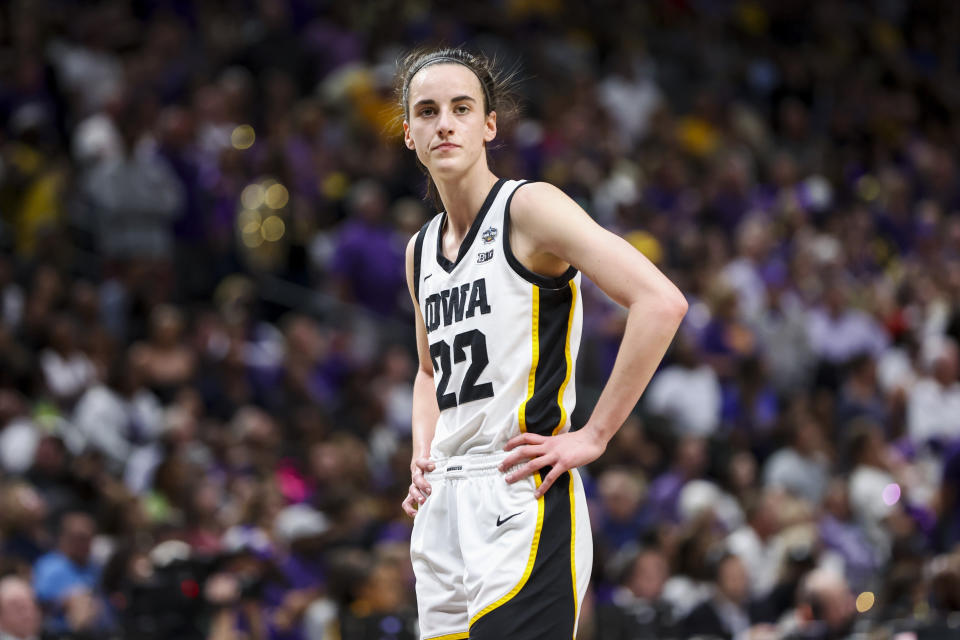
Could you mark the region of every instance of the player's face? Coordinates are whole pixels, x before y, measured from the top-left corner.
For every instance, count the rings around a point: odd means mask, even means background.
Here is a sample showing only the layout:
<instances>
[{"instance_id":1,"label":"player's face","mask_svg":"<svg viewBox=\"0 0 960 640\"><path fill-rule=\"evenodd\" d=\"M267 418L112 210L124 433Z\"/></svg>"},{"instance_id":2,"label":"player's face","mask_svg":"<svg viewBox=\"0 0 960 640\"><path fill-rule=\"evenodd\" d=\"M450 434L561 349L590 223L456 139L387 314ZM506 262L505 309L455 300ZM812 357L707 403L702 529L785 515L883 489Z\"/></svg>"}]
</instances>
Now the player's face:
<instances>
[{"instance_id":1,"label":"player's face","mask_svg":"<svg viewBox=\"0 0 960 640\"><path fill-rule=\"evenodd\" d=\"M434 178L449 177L464 173L485 157L485 143L493 140L496 134L496 113L485 114L483 94L479 79L470 69L455 63L437 63L424 68L413 77L408 88L408 118L403 122L406 146L417 153L419 159Z\"/></svg>"}]
</instances>

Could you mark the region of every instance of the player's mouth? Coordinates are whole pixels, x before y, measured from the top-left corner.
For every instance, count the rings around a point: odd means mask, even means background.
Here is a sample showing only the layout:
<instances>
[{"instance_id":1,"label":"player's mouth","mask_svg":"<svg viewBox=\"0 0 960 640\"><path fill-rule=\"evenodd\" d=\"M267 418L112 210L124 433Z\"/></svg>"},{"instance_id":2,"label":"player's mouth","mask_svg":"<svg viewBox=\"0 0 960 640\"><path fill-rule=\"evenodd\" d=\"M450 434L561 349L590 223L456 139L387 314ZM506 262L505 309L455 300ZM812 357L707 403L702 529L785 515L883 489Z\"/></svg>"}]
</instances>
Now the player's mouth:
<instances>
[{"instance_id":1,"label":"player's mouth","mask_svg":"<svg viewBox=\"0 0 960 640\"><path fill-rule=\"evenodd\" d=\"M433 148L434 151L439 151L450 150L454 149L459 148L459 145L447 142L448 143L442 143L438 145Z\"/></svg>"}]
</instances>

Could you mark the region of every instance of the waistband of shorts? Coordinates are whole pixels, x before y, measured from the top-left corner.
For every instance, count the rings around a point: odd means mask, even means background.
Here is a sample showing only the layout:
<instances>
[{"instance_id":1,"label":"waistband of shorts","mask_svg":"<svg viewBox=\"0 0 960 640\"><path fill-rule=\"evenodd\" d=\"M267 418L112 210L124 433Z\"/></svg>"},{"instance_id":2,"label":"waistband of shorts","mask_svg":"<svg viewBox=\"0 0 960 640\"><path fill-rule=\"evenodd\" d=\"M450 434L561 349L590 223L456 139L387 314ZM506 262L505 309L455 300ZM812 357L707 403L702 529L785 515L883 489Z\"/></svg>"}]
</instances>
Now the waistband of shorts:
<instances>
[{"instance_id":1,"label":"waistband of shorts","mask_svg":"<svg viewBox=\"0 0 960 640\"><path fill-rule=\"evenodd\" d=\"M470 454L434 460L433 461L436 466L435 470L425 474L426 479L459 476L474 476L500 474L510 471L500 472L499 467L500 463L508 456L509 452L504 451L491 454Z\"/></svg>"}]
</instances>

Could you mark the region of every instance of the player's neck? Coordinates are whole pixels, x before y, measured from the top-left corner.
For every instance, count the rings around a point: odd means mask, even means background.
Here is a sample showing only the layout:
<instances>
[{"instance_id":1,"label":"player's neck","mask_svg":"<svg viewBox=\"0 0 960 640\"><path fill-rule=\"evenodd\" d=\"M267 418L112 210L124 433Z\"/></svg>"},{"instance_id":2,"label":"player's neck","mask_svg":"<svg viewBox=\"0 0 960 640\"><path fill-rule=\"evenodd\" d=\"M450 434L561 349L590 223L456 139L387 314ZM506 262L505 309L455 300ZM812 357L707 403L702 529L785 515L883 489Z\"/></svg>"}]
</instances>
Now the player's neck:
<instances>
[{"instance_id":1,"label":"player's neck","mask_svg":"<svg viewBox=\"0 0 960 640\"><path fill-rule=\"evenodd\" d=\"M452 181L434 180L447 214L447 228L457 239L465 237L491 189L496 182L498 178L484 165L464 176L461 176Z\"/></svg>"}]
</instances>

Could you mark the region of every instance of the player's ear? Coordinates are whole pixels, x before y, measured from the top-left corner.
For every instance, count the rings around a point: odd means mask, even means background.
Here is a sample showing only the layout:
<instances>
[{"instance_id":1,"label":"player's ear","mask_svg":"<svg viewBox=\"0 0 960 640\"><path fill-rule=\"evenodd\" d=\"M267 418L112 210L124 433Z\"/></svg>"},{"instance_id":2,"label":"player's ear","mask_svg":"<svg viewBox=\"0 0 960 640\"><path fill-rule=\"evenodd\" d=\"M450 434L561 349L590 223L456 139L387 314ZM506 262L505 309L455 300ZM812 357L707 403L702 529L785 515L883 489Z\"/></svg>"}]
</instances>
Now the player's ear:
<instances>
[{"instance_id":1,"label":"player's ear","mask_svg":"<svg viewBox=\"0 0 960 640\"><path fill-rule=\"evenodd\" d=\"M491 111L486 117L485 121L484 138L484 142L490 142L495 139L497 131L496 116L496 111Z\"/></svg>"},{"instance_id":2,"label":"player's ear","mask_svg":"<svg viewBox=\"0 0 960 640\"><path fill-rule=\"evenodd\" d=\"M415 150L415 145L413 140L410 134L410 128L408 123L405 119L402 124L404 133L404 142L407 148L411 150Z\"/></svg>"}]
</instances>

